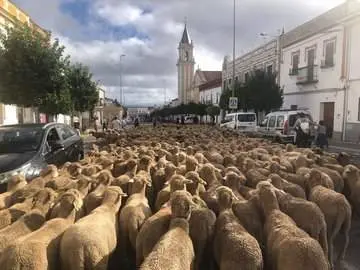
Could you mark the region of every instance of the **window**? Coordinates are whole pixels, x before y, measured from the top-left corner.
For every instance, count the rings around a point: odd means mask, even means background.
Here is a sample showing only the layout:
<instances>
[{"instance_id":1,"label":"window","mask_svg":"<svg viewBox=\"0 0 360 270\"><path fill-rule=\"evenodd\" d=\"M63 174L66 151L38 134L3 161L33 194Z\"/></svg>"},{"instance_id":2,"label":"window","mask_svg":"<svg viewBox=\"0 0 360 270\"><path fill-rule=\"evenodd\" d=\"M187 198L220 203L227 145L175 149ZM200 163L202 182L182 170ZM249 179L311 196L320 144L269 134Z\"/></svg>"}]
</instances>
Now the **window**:
<instances>
[{"instance_id":1,"label":"window","mask_svg":"<svg viewBox=\"0 0 360 270\"><path fill-rule=\"evenodd\" d=\"M247 71L245 74L245 82L248 82L249 78L249 74Z\"/></svg>"},{"instance_id":2,"label":"window","mask_svg":"<svg viewBox=\"0 0 360 270\"><path fill-rule=\"evenodd\" d=\"M299 60L300 54L299 52L292 54L292 69L291 73L292 75L296 75L298 73L299 65Z\"/></svg>"},{"instance_id":3,"label":"window","mask_svg":"<svg viewBox=\"0 0 360 270\"><path fill-rule=\"evenodd\" d=\"M255 114L241 114L239 115L238 116L238 121L241 122L254 122L256 119Z\"/></svg>"},{"instance_id":4,"label":"window","mask_svg":"<svg viewBox=\"0 0 360 270\"><path fill-rule=\"evenodd\" d=\"M332 67L334 64L335 45L335 40L330 40L332 41L325 41L324 44L324 52L325 60L323 66L328 67Z\"/></svg>"},{"instance_id":5,"label":"window","mask_svg":"<svg viewBox=\"0 0 360 270\"><path fill-rule=\"evenodd\" d=\"M278 116L277 118L277 122L276 127L281 128L283 127L284 123L284 116Z\"/></svg>"},{"instance_id":6,"label":"window","mask_svg":"<svg viewBox=\"0 0 360 270\"><path fill-rule=\"evenodd\" d=\"M266 116L262 122L261 122L260 126L263 127L267 127L268 119Z\"/></svg>"},{"instance_id":7,"label":"window","mask_svg":"<svg viewBox=\"0 0 360 270\"><path fill-rule=\"evenodd\" d=\"M267 66L267 70L266 70L269 75L273 73L273 67L274 66L271 65Z\"/></svg>"},{"instance_id":8,"label":"window","mask_svg":"<svg viewBox=\"0 0 360 270\"><path fill-rule=\"evenodd\" d=\"M269 122L268 127L271 128L275 127L276 120L276 116L271 116L269 120Z\"/></svg>"},{"instance_id":9,"label":"window","mask_svg":"<svg viewBox=\"0 0 360 270\"><path fill-rule=\"evenodd\" d=\"M77 133L71 129L65 126L61 126L63 127L60 127L59 132L62 139L63 140L65 140L75 135Z\"/></svg>"}]
</instances>

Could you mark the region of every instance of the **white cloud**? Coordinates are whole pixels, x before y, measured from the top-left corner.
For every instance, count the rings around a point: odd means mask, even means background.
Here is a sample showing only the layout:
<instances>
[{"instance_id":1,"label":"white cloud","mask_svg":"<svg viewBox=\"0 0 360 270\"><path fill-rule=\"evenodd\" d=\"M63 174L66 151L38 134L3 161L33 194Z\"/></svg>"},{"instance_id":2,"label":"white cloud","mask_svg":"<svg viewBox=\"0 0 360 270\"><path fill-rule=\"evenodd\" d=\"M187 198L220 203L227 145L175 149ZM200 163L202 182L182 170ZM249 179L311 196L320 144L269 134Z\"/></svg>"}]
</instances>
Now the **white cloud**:
<instances>
[{"instance_id":1,"label":"white cloud","mask_svg":"<svg viewBox=\"0 0 360 270\"><path fill-rule=\"evenodd\" d=\"M28 12L41 25L51 30L59 37L74 61L79 61L90 66L96 79L100 80L106 87L108 95L119 98L119 75L120 71L119 60L121 54L126 54L122 64L123 84L127 102L145 104L162 103L164 99L164 83L167 89L167 98L175 98L177 91L177 78L176 74L177 46L182 34L184 17L188 16L188 27L195 46L195 60L202 70L220 70L223 56L232 52L232 0L99 0L55 0L47 1L35 0L31 1L21 0L14 0L17 4ZM238 0L237 5L237 16L236 20L237 30L237 54L243 53L264 42L259 36L259 32L266 32L272 35L276 35L278 29L285 27L287 31L338 4L344 0L306 0L302 1L288 0ZM60 8L63 1L76 3L81 2L90 16L90 21L80 23L78 19L67 14ZM142 38L138 35L128 38L118 38L128 30L128 25L147 38ZM120 27L117 32L111 32L114 27Z\"/></svg>"}]
</instances>

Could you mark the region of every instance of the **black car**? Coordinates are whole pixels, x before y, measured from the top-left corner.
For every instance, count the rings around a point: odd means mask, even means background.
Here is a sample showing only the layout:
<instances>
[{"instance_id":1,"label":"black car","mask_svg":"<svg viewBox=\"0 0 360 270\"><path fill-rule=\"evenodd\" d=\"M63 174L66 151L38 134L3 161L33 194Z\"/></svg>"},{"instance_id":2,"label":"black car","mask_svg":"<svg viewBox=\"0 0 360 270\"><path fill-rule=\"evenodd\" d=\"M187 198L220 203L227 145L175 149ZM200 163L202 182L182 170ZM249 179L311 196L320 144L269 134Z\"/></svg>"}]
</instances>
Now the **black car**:
<instances>
[{"instance_id":1,"label":"black car","mask_svg":"<svg viewBox=\"0 0 360 270\"><path fill-rule=\"evenodd\" d=\"M46 124L27 124L0 126L0 185L6 183L11 176L18 173L23 173L26 177L28 181L38 176L41 170L49 164L61 165L68 161L72 162L82 159L84 156L83 140L74 129L64 124L54 123Z\"/></svg>"}]
</instances>

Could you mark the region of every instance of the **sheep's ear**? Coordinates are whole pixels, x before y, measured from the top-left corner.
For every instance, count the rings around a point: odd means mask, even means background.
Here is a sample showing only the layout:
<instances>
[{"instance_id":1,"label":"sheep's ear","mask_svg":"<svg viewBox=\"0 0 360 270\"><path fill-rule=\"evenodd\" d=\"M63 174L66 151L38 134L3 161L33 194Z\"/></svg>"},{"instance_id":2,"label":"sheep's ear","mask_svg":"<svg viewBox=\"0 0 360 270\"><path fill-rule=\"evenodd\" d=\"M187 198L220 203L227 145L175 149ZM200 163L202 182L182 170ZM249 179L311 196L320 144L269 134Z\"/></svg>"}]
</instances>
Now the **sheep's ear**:
<instances>
[{"instance_id":1,"label":"sheep's ear","mask_svg":"<svg viewBox=\"0 0 360 270\"><path fill-rule=\"evenodd\" d=\"M185 178L183 181L184 184L193 184L194 182L192 180Z\"/></svg>"},{"instance_id":2,"label":"sheep's ear","mask_svg":"<svg viewBox=\"0 0 360 270\"><path fill-rule=\"evenodd\" d=\"M78 211L80 210L83 204L83 202L80 198L80 196L79 198L78 196L74 198L73 205L75 210Z\"/></svg>"},{"instance_id":3,"label":"sheep's ear","mask_svg":"<svg viewBox=\"0 0 360 270\"><path fill-rule=\"evenodd\" d=\"M135 183L134 178L130 178L127 183L134 183L134 181Z\"/></svg>"},{"instance_id":4,"label":"sheep's ear","mask_svg":"<svg viewBox=\"0 0 360 270\"><path fill-rule=\"evenodd\" d=\"M147 181L147 179L145 182L148 187L152 187L152 185L151 181Z\"/></svg>"},{"instance_id":5,"label":"sheep's ear","mask_svg":"<svg viewBox=\"0 0 360 270\"><path fill-rule=\"evenodd\" d=\"M199 178L199 183L205 186L207 186L207 182L201 178Z\"/></svg>"}]
</instances>

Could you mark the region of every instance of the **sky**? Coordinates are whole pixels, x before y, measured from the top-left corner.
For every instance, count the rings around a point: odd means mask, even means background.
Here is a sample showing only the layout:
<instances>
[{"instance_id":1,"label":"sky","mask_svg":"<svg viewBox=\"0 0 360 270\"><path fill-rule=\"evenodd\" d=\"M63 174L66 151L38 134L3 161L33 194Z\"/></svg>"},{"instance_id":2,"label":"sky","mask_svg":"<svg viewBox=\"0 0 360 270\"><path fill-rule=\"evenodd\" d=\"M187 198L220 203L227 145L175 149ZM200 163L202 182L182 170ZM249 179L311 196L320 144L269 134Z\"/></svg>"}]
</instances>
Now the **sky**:
<instances>
[{"instance_id":1,"label":"sky","mask_svg":"<svg viewBox=\"0 0 360 270\"><path fill-rule=\"evenodd\" d=\"M34 21L44 28L52 32L53 37L58 38L65 47L73 62L79 62L89 66L94 76L105 89L107 97L120 99L120 80L123 87L126 105L149 106L158 105L177 97L177 48L183 32L185 17L187 22L190 36L193 41L196 65L202 70L220 70L224 56L232 54L233 12L233 0L45 0L12 0L16 4L30 15ZM270 36L276 36L283 27L286 32L341 3L345 0L236 0L236 55L238 56L266 42L271 37L261 37L259 33L266 33Z\"/></svg>"}]
</instances>

